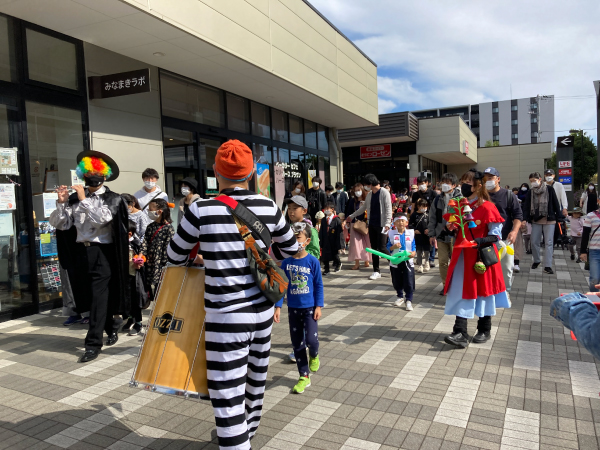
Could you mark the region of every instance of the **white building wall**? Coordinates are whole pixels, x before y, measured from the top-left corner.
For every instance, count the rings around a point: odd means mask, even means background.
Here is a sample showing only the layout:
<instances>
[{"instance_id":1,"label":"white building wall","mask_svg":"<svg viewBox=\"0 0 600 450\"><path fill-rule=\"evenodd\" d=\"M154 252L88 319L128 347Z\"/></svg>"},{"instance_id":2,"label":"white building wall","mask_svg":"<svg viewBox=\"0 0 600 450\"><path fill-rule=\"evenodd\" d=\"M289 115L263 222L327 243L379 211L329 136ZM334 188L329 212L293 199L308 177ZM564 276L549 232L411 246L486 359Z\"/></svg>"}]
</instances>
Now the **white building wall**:
<instances>
[{"instance_id":1,"label":"white building wall","mask_svg":"<svg viewBox=\"0 0 600 450\"><path fill-rule=\"evenodd\" d=\"M531 115L529 114L530 108L529 106L530 102L529 98L517 99L518 111L518 144L526 144L531 143Z\"/></svg>"},{"instance_id":2,"label":"white building wall","mask_svg":"<svg viewBox=\"0 0 600 450\"><path fill-rule=\"evenodd\" d=\"M479 105L480 127L480 142L481 146L485 146L485 144L488 140L492 140L493 136L492 117L492 103L490 102L488 103L482 103Z\"/></svg>"},{"instance_id":3,"label":"white building wall","mask_svg":"<svg viewBox=\"0 0 600 450\"><path fill-rule=\"evenodd\" d=\"M499 137L500 145L512 145L511 132L511 102L509 99L504 101L498 101L499 115Z\"/></svg>"}]
</instances>

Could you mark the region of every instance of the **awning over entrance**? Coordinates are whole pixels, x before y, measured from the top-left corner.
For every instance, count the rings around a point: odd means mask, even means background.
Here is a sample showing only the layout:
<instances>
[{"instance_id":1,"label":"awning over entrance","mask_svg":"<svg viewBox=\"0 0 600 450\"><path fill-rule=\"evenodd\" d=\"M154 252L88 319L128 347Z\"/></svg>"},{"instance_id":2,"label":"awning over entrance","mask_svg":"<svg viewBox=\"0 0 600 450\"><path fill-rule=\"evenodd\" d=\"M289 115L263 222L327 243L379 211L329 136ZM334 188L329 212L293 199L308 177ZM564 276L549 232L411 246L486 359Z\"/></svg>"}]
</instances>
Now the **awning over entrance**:
<instances>
[{"instance_id":1,"label":"awning over entrance","mask_svg":"<svg viewBox=\"0 0 600 450\"><path fill-rule=\"evenodd\" d=\"M419 123L416 117L408 112L402 112L398 113L384 114L379 116L379 126L373 126L341 130L337 134L342 147L350 147L401 142L417 141L419 138Z\"/></svg>"}]
</instances>

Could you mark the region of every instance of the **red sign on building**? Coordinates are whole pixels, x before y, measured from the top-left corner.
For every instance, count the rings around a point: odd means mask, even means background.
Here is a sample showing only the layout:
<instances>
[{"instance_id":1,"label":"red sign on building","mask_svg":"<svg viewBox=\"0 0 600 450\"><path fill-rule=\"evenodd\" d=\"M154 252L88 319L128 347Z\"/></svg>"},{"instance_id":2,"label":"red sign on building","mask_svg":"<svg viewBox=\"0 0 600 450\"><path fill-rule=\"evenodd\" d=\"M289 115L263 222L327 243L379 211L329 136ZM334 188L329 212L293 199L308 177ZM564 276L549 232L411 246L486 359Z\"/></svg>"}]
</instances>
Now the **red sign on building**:
<instances>
[{"instance_id":1,"label":"red sign on building","mask_svg":"<svg viewBox=\"0 0 600 450\"><path fill-rule=\"evenodd\" d=\"M380 158L391 157L391 144L383 144L379 145L360 147L360 159L369 159Z\"/></svg>"},{"instance_id":2,"label":"red sign on building","mask_svg":"<svg viewBox=\"0 0 600 450\"><path fill-rule=\"evenodd\" d=\"M558 167L561 168L568 168L572 167L572 162L570 161L558 161Z\"/></svg>"},{"instance_id":3,"label":"red sign on building","mask_svg":"<svg viewBox=\"0 0 600 450\"><path fill-rule=\"evenodd\" d=\"M559 171L558 175L561 176L571 176L572 174L572 169L568 168L570 169L559 169Z\"/></svg>"}]
</instances>

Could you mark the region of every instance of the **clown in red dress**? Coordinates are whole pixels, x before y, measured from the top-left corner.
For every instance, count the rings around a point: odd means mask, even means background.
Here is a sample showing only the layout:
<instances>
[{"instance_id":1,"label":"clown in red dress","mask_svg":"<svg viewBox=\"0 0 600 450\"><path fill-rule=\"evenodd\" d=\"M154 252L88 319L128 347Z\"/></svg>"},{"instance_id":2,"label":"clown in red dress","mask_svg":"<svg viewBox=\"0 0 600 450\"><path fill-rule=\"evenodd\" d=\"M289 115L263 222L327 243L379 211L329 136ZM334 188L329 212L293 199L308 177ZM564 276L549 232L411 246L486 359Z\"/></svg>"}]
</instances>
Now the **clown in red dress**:
<instances>
[{"instance_id":1,"label":"clown in red dress","mask_svg":"<svg viewBox=\"0 0 600 450\"><path fill-rule=\"evenodd\" d=\"M473 339L473 343L481 343L486 341L490 338L491 326L491 316L496 315L496 308L510 308L510 302L506 290L500 263L491 266L482 274L476 272L474 267L478 259L478 247L462 247L469 241L490 236L496 236L501 239L502 226L504 222L495 205L489 201L485 201L478 207L476 199L470 205L473 211L472 215L476 228L465 228L466 240L458 230L444 290L446 296L445 315L456 315L453 333L445 338L446 342L463 348L468 345L467 320L478 316L477 334ZM498 243L492 243L497 252Z\"/></svg>"}]
</instances>

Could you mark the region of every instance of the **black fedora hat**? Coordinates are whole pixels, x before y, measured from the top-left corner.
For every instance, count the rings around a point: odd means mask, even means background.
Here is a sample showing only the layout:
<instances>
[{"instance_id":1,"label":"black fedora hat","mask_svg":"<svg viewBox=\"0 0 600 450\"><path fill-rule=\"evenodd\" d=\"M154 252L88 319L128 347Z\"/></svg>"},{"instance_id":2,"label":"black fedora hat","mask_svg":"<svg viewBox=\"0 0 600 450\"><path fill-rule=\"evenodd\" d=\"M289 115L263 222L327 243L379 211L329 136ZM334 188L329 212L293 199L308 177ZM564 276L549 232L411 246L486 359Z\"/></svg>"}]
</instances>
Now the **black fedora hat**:
<instances>
[{"instance_id":1,"label":"black fedora hat","mask_svg":"<svg viewBox=\"0 0 600 450\"><path fill-rule=\"evenodd\" d=\"M105 154L97 151L91 150L81 151L77 156L77 165L85 157L95 157L103 160L111 169L111 176L106 179L107 182L116 180L120 173L119 168L116 162L112 158Z\"/></svg>"}]
</instances>

